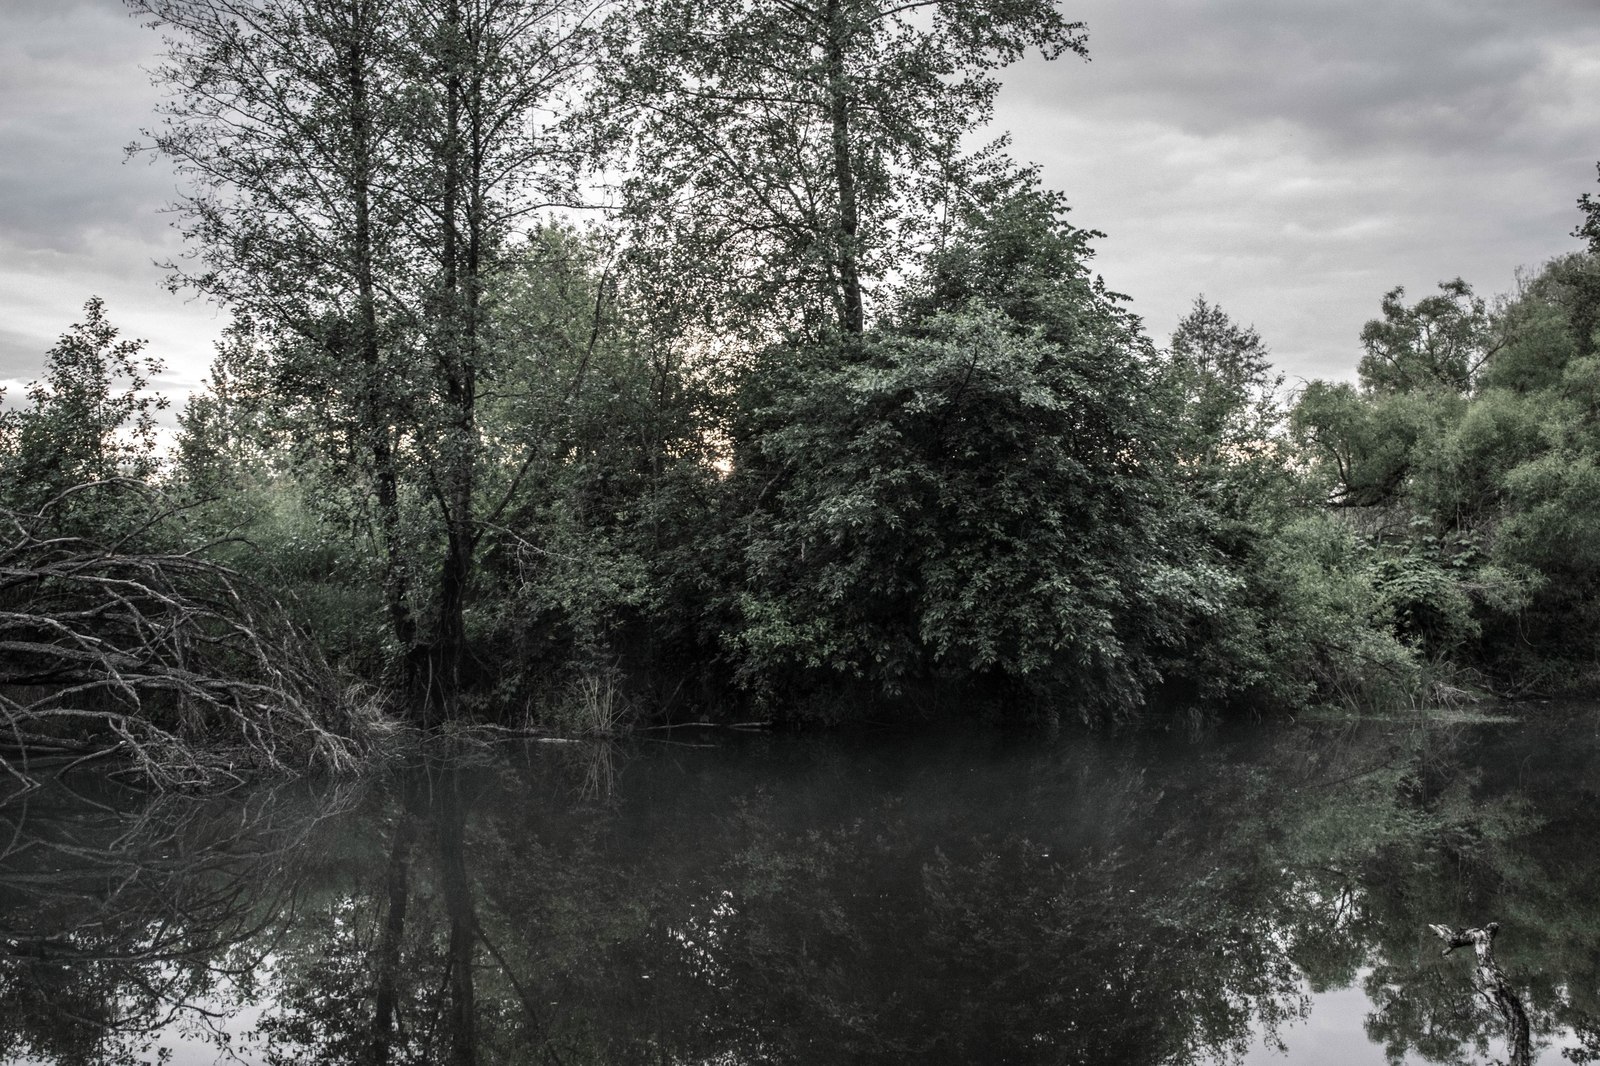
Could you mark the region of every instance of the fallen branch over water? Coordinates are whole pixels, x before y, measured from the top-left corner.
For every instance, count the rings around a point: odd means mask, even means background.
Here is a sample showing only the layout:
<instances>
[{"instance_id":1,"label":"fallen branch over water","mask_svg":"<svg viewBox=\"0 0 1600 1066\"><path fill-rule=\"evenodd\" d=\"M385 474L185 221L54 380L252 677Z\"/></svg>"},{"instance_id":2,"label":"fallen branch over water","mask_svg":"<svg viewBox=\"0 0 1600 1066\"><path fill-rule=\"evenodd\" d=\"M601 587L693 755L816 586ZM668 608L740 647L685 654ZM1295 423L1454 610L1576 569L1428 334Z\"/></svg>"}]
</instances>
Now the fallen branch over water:
<instances>
[{"instance_id":1,"label":"fallen branch over water","mask_svg":"<svg viewBox=\"0 0 1600 1066\"><path fill-rule=\"evenodd\" d=\"M53 535L50 504L35 515L0 509L0 769L27 784L36 758L117 759L122 769L163 787L218 784L251 770L350 769L358 759L356 716L332 672L296 633L278 608L231 570L194 553L135 550L124 540L106 544L86 537ZM98 483L106 491L149 493L120 483Z\"/></svg>"}]
</instances>

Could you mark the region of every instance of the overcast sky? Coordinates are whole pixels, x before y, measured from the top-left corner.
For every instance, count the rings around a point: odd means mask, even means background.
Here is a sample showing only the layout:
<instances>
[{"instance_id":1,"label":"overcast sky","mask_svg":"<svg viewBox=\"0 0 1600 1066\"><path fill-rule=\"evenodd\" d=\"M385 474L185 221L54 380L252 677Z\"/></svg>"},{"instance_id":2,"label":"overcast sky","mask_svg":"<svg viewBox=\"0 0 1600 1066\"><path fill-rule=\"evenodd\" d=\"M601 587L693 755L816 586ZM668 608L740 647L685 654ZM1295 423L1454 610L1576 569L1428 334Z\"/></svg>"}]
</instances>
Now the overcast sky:
<instances>
[{"instance_id":1,"label":"overcast sky","mask_svg":"<svg viewBox=\"0 0 1600 1066\"><path fill-rule=\"evenodd\" d=\"M1290 379L1352 375L1359 330L1387 289L1400 283L1416 296L1459 274L1487 295L1510 289L1516 268L1574 249L1575 198L1594 185L1600 143L1600 4L1584 0L1063 0L1063 13L1089 24L1091 60L1028 61L1007 72L998 125L1013 132L1016 156L1039 163L1046 182L1067 192L1078 224L1104 231L1096 266L1112 288L1128 294L1160 342L1200 292L1259 330ZM161 210L176 182L164 163L123 162L122 148L149 124L157 95L142 69L154 61L160 38L127 16L119 0L0 0L0 385L36 376L46 350L92 294L102 295L125 334L146 337L171 368L164 386L183 393L202 378L223 319L212 307L164 292L155 262L182 251Z\"/></svg>"}]
</instances>

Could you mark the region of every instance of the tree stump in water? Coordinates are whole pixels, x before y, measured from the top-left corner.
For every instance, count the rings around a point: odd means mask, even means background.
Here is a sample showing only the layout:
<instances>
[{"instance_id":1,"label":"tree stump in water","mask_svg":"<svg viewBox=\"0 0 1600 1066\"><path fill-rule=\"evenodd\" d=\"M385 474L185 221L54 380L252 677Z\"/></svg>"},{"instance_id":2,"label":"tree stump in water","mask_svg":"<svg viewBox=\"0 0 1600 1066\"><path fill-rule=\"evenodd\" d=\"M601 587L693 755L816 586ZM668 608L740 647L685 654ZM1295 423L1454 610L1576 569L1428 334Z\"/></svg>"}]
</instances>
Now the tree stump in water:
<instances>
[{"instance_id":1,"label":"tree stump in water","mask_svg":"<svg viewBox=\"0 0 1600 1066\"><path fill-rule=\"evenodd\" d=\"M1525 1009L1518 996L1512 991L1504 973L1494 956L1493 943L1499 929L1498 923L1491 922L1482 927L1459 930L1436 924L1428 927L1447 944L1442 953L1447 956L1458 948L1472 947L1477 957L1473 980L1474 987L1500 1015L1506 1025L1510 1066L1530 1066L1531 1060L1529 1023Z\"/></svg>"}]
</instances>

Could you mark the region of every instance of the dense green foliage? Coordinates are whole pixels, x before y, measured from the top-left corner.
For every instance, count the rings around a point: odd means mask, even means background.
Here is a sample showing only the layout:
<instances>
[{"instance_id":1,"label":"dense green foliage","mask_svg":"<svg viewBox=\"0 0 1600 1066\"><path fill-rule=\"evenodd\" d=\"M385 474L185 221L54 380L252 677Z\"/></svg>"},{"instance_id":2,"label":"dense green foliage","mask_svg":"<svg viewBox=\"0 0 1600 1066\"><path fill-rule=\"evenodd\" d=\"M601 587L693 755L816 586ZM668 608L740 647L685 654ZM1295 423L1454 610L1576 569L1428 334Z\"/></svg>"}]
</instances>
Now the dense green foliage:
<instances>
[{"instance_id":1,"label":"dense green foliage","mask_svg":"<svg viewBox=\"0 0 1600 1066\"><path fill-rule=\"evenodd\" d=\"M1361 333L1356 381L1314 381L1290 395L1260 335L1200 298L1163 349L1091 269L1093 232L1068 223L1065 202L994 146L963 150L991 115L997 69L1029 49L1084 54L1084 33L1047 3L918 5L921 15L840 0L818 5L634 0L600 21L562 3L477 5L448 0L137 1L170 29L167 122L151 139L194 183L179 204L196 256L173 275L236 312L207 388L184 410L170 462L155 449L154 364L114 333L98 300L52 352L46 380L0 417L4 504L30 510L84 480L155 481L185 509L160 527L169 548L200 546L276 591L322 651L352 676L386 684L428 715L489 714L614 724L617 706L666 715L759 711L833 719L965 702L1057 718L1222 707L1381 706L1594 681L1600 625L1600 252L1551 261L1498 302L1453 279L1414 303L1394 288ZM596 174L622 178L614 213L586 228L547 215ZM138 524L84 498L54 513L98 533Z\"/></svg>"},{"instance_id":2,"label":"dense green foliage","mask_svg":"<svg viewBox=\"0 0 1600 1066\"><path fill-rule=\"evenodd\" d=\"M159 360L143 354L144 341L121 340L100 298L89 299L83 321L72 326L46 355L45 379L28 384L25 407L0 408L0 506L34 515L48 506L55 517L56 533L124 533L135 518L122 510L128 497L89 489L93 485L121 480L148 481L158 473L157 417L170 401L149 391L152 378L163 370Z\"/></svg>"},{"instance_id":3,"label":"dense green foliage","mask_svg":"<svg viewBox=\"0 0 1600 1066\"><path fill-rule=\"evenodd\" d=\"M1591 251L1557 259L1529 277L1490 313L1460 280L1442 284L1440 294L1407 307L1397 290L1383 300L1383 318L1368 324L1359 386L1314 383L1303 392L1291 417L1291 430L1304 452L1311 485L1365 537L1374 565L1374 581L1395 634L1442 678L1454 674L1493 688L1518 689L1594 683L1599 619L1592 608L1597 585L1591 480L1595 457L1596 297L1600 292L1600 262Z\"/></svg>"},{"instance_id":4,"label":"dense green foliage","mask_svg":"<svg viewBox=\"0 0 1600 1066\"><path fill-rule=\"evenodd\" d=\"M1132 320L1086 271L1086 235L1064 223L1055 199L1029 191L956 233L905 297L898 313L855 345L794 347L772 352L754 391L731 481L743 521L738 546L743 574L731 633L740 674L768 687L797 668L871 680L889 692L930 677L1040 686L1086 705L1132 706L1153 676L1152 649L1172 641L1176 620L1205 609L1219 579L1170 536L1172 495L1159 422L1147 399L1159 374L1154 355Z\"/></svg>"}]
</instances>

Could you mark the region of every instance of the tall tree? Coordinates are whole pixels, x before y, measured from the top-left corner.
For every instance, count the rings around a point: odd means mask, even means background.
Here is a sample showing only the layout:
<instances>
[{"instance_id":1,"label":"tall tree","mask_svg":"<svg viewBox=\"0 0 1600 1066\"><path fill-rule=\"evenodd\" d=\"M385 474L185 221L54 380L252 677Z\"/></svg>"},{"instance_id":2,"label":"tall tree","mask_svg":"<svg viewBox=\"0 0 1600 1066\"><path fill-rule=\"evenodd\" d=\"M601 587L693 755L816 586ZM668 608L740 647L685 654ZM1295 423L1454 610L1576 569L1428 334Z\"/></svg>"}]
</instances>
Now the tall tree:
<instances>
[{"instance_id":1,"label":"tall tree","mask_svg":"<svg viewBox=\"0 0 1600 1066\"><path fill-rule=\"evenodd\" d=\"M159 469L156 429L156 413L168 406L168 400L149 391L151 379L164 369L159 359L143 354L145 341L122 339L108 318L102 299L95 297L86 302L83 321L72 326L47 353L45 380L30 382L26 389L27 406L0 411L0 505L34 512L54 496L85 483L122 478L146 481ZM92 516L103 522L104 513Z\"/></svg>"},{"instance_id":2,"label":"tall tree","mask_svg":"<svg viewBox=\"0 0 1600 1066\"><path fill-rule=\"evenodd\" d=\"M1585 192L1579 197L1577 204L1583 215L1583 221L1573 230L1572 235L1585 240L1588 244L1590 251L1600 253L1600 199L1596 199L1593 194ZM1600 164L1597 164L1597 173L1600 173Z\"/></svg>"},{"instance_id":3,"label":"tall tree","mask_svg":"<svg viewBox=\"0 0 1600 1066\"><path fill-rule=\"evenodd\" d=\"M1270 445L1270 434L1279 416L1275 399L1284 379L1271 368L1268 350L1255 328L1239 326L1219 305L1209 304L1200 296L1172 334L1170 371L1181 402L1178 448L1187 462L1204 465L1242 461L1260 453Z\"/></svg>"},{"instance_id":4,"label":"tall tree","mask_svg":"<svg viewBox=\"0 0 1600 1066\"><path fill-rule=\"evenodd\" d=\"M1084 26L1062 19L1052 0L917 0L893 5L867 0L632 0L613 22L613 90L637 119L632 176L622 201L641 248L656 254L662 284L728 331L730 322L762 332L797 328L862 334L873 295L905 263L907 252L937 242L939 225L961 212L979 183L1006 169L997 144L971 157L962 144L988 121L998 85L991 72L1037 46L1047 57L1086 52Z\"/></svg>"},{"instance_id":5,"label":"tall tree","mask_svg":"<svg viewBox=\"0 0 1600 1066\"><path fill-rule=\"evenodd\" d=\"M1404 303L1404 289L1398 286L1384 295L1381 306L1383 318L1368 321L1360 337L1365 351L1358 368L1363 387L1374 394L1435 390L1465 394L1473 388L1480 370L1501 346L1485 302L1462 278L1440 283L1438 293L1424 298L1409 307Z\"/></svg>"},{"instance_id":6,"label":"tall tree","mask_svg":"<svg viewBox=\"0 0 1600 1066\"><path fill-rule=\"evenodd\" d=\"M485 335L486 293L515 231L535 212L572 196L575 143L555 133L573 81L586 63L590 11L563 0L128 0L129 6L168 31L166 63L157 74L170 90L164 125L148 138L192 183L176 206L191 246L190 259L173 267L172 285L193 288L228 305L268 341L274 386L286 403L297 403L326 452L365 484L392 632L414 679L428 679L431 707L449 706L459 682L465 647L464 621L483 506L477 473L483 450L476 420L479 389L495 370Z\"/></svg>"},{"instance_id":7,"label":"tall tree","mask_svg":"<svg viewBox=\"0 0 1600 1066\"><path fill-rule=\"evenodd\" d=\"M1156 679L1157 654L1179 642L1184 625L1218 600L1217 571L1196 564L1168 478L1167 435L1149 398L1154 390L1153 353L1134 316L1089 273L1089 233L1068 225L1059 196L1034 188L967 216L922 276L909 283L893 325L866 334L857 359L839 362L830 343L795 347L791 363L751 390L766 394L744 428L730 483L749 502L739 530L745 570L726 637L742 681L756 689L865 679L892 693L961 678L983 678L987 691L1031 692L1088 714L1136 708Z\"/></svg>"}]
</instances>

